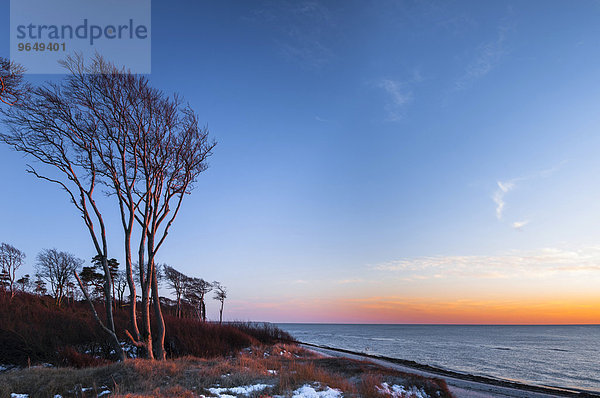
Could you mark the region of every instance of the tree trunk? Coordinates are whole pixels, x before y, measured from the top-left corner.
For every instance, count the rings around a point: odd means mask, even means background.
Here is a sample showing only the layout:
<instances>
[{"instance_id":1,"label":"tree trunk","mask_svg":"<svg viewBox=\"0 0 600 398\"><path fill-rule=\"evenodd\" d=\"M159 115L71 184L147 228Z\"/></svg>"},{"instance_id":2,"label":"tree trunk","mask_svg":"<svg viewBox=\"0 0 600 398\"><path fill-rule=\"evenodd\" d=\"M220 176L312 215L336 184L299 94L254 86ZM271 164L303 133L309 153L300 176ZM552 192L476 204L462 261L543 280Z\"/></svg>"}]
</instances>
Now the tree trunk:
<instances>
[{"instance_id":1,"label":"tree trunk","mask_svg":"<svg viewBox=\"0 0 600 398\"><path fill-rule=\"evenodd\" d=\"M120 344L119 340L114 331L114 326L112 330L106 327L100 319L97 313L93 303L90 298L84 286L77 273L78 272L73 272L83 293L86 300L90 306L94 317L97 322L100 326L110 337L111 344L113 345L113 348L118 356L120 361L124 361L126 358L124 351Z\"/></svg>"},{"instance_id":2,"label":"tree trunk","mask_svg":"<svg viewBox=\"0 0 600 398\"><path fill-rule=\"evenodd\" d=\"M157 330L155 331L156 345L156 358L160 360L166 360L166 353L164 348L165 334L165 326L161 308L158 288L158 284L155 267L152 265L152 291L155 320L157 326Z\"/></svg>"},{"instance_id":3,"label":"tree trunk","mask_svg":"<svg viewBox=\"0 0 600 398\"><path fill-rule=\"evenodd\" d=\"M127 281L129 288L130 295L129 318L129 326L133 335L133 337L136 341L140 341L140 334L137 322L137 314L136 309L137 303L137 299L135 283L133 277L132 265L131 252L131 233L129 230L126 234L125 244L126 258L126 267Z\"/></svg>"},{"instance_id":4,"label":"tree trunk","mask_svg":"<svg viewBox=\"0 0 600 398\"><path fill-rule=\"evenodd\" d=\"M142 310L142 328L141 332L142 334L141 338L144 348L146 351L145 356L149 359L154 359L154 358L151 329L150 309L150 305L149 294L148 289L143 288L142 295L142 304L141 302Z\"/></svg>"},{"instance_id":5,"label":"tree trunk","mask_svg":"<svg viewBox=\"0 0 600 398\"><path fill-rule=\"evenodd\" d=\"M222 317L223 311L224 301L221 301L220 314L220 318L219 323L222 324Z\"/></svg>"}]
</instances>

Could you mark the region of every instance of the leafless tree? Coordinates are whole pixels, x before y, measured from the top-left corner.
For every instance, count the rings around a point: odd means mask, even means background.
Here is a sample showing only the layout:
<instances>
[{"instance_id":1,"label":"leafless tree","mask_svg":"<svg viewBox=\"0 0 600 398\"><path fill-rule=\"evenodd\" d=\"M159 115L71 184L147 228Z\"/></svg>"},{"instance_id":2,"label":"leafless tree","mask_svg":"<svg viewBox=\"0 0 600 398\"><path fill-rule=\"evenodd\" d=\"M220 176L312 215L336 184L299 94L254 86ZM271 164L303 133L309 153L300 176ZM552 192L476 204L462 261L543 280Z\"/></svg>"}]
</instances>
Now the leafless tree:
<instances>
[{"instance_id":1,"label":"leafless tree","mask_svg":"<svg viewBox=\"0 0 600 398\"><path fill-rule=\"evenodd\" d=\"M220 282L214 281L212 284L214 291L214 299L220 301L219 321L220 325L222 323L224 302L227 297L227 289Z\"/></svg>"},{"instance_id":2,"label":"leafless tree","mask_svg":"<svg viewBox=\"0 0 600 398\"><path fill-rule=\"evenodd\" d=\"M14 285L16 278L16 270L20 268L23 263L26 256L23 252L11 245L6 243L0 243L0 268L2 273L6 275L6 282L8 283L11 299L14 295L15 290Z\"/></svg>"},{"instance_id":3,"label":"leafless tree","mask_svg":"<svg viewBox=\"0 0 600 398\"><path fill-rule=\"evenodd\" d=\"M185 297L189 304L193 306L196 310L198 318L203 319L201 320L206 321L206 316L205 295L212 290L212 284L208 282L201 278L188 278L186 281L187 287L186 285Z\"/></svg>"},{"instance_id":4,"label":"leafless tree","mask_svg":"<svg viewBox=\"0 0 600 398\"><path fill-rule=\"evenodd\" d=\"M108 248L105 223L95 197L99 176L90 139L95 129L93 117L80 105L68 86L50 83L39 87L30 88L21 100L11 106L2 108L9 130L7 134L0 134L0 140L41 163L52 167L55 172L40 173L30 165L27 171L39 178L59 185L67 194L83 219L98 255L102 257L102 265L105 277L104 287L106 312L106 326L98 317L92 302L89 301L91 310L101 328L110 335L114 349L123 360L124 354L115 332L112 309L111 280L108 264Z\"/></svg>"},{"instance_id":5,"label":"leafless tree","mask_svg":"<svg viewBox=\"0 0 600 398\"><path fill-rule=\"evenodd\" d=\"M123 270L119 270L113 279L113 282L116 289L119 305L122 306L124 301L124 294L128 284L126 272Z\"/></svg>"},{"instance_id":6,"label":"leafless tree","mask_svg":"<svg viewBox=\"0 0 600 398\"><path fill-rule=\"evenodd\" d=\"M66 190L81 213L103 263L106 281L105 285L106 305L111 303L110 292L111 280L107 266L106 229L93 194L97 184L104 184L109 193L117 197L125 239L125 262L130 294L130 338L134 344L144 349L149 357L153 357L153 339L156 344L156 356L161 359L165 357L164 344L165 331L158 293L158 277L155 262L157 253L164 242L186 194L190 194L197 176L207 168L206 161L216 143L209 140L207 128L199 128L196 114L177 97L169 97L150 86L146 78L118 68L98 57L87 67L81 57L72 57L63 62L69 74L61 84L50 84L33 90L26 100L6 110L11 134L0 136L1 140L45 163L56 167L68 181L40 175L31 167L30 171L39 177L59 184ZM138 328L136 313L136 292L132 269L132 235L137 231L139 238L137 249L141 294L141 328ZM150 305L152 301L157 327L154 340L150 329ZM105 329L114 335L113 311L108 309Z\"/></svg>"},{"instance_id":7,"label":"leafless tree","mask_svg":"<svg viewBox=\"0 0 600 398\"><path fill-rule=\"evenodd\" d=\"M169 287L175 292L176 300L176 316L181 317L182 304L181 300L185 293L188 286L187 279L188 281L189 277L173 268L165 264L164 266L164 272L165 278Z\"/></svg>"},{"instance_id":8,"label":"leafless tree","mask_svg":"<svg viewBox=\"0 0 600 398\"><path fill-rule=\"evenodd\" d=\"M60 306L66 294L69 282L71 282L74 274L85 261L77 258L71 254L66 252L60 252L55 249L44 249L38 254L36 268L37 275L49 283L52 295L55 299L56 306Z\"/></svg>"}]
</instances>

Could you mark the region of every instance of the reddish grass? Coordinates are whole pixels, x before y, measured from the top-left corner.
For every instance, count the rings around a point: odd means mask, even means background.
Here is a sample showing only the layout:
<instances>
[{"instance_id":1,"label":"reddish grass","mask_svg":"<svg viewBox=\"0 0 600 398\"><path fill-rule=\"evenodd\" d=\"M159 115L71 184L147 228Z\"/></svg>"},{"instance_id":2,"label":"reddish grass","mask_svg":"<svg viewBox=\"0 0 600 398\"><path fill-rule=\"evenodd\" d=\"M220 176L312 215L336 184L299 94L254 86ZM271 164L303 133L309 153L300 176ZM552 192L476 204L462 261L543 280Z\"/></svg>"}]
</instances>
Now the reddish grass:
<instances>
[{"instance_id":1,"label":"reddish grass","mask_svg":"<svg viewBox=\"0 0 600 398\"><path fill-rule=\"evenodd\" d=\"M52 298L18 292L12 300L7 293L0 291L0 357L5 364L15 364L23 366L32 363L48 362L59 365L80 366L94 366L98 364L93 358L116 360L105 332L99 331L86 302L64 303L62 307L56 307ZM170 315L165 315L166 334L165 347L170 358L174 358L189 355L208 358L229 354L258 343L271 344L280 340L291 340L291 336L270 324L240 323L226 323L221 325L189 318L180 319ZM125 308L114 312L115 325L120 341L127 341L124 332L128 324L128 314ZM104 319L105 313L102 303L97 303L96 308L100 317Z\"/></svg>"}]
</instances>

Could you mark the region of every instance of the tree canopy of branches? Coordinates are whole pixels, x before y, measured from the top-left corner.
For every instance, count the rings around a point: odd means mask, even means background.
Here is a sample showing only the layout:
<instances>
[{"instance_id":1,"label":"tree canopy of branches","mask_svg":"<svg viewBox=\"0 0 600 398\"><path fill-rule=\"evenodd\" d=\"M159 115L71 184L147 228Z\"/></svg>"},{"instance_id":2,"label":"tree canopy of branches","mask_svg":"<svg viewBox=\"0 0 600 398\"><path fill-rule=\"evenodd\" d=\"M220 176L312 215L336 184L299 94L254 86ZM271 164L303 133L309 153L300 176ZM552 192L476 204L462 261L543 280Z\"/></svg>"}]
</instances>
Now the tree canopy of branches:
<instances>
[{"instance_id":1,"label":"tree canopy of branches","mask_svg":"<svg viewBox=\"0 0 600 398\"><path fill-rule=\"evenodd\" d=\"M7 59L0 57L0 105L7 105L11 106L18 103L22 95L27 90L23 82L23 78L24 68L16 64L11 62Z\"/></svg>"},{"instance_id":2,"label":"tree canopy of branches","mask_svg":"<svg viewBox=\"0 0 600 398\"><path fill-rule=\"evenodd\" d=\"M219 320L220 325L222 323L224 302L227 297L227 288L220 283L221 282L215 281L212 284L214 290L214 294L213 298L216 300L220 301Z\"/></svg>"},{"instance_id":3,"label":"tree canopy of branches","mask_svg":"<svg viewBox=\"0 0 600 398\"><path fill-rule=\"evenodd\" d=\"M212 290L212 284L208 282L201 278L188 278L186 281L185 296L186 300L194 307L197 313L198 317L204 321L206 321L206 316L205 295Z\"/></svg>"},{"instance_id":4,"label":"tree canopy of branches","mask_svg":"<svg viewBox=\"0 0 600 398\"><path fill-rule=\"evenodd\" d=\"M176 96L170 97L151 87L146 78L120 69L96 56L89 66L77 55L62 62L69 73L61 83L51 83L29 90L27 99L4 109L10 133L0 135L0 140L40 162L52 166L59 171L59 177L43 175L30 166L28 171L40 178L57 184L66 191L82 217L102 262L107 319L104 325L91 308L100 326L111 335L116 350L121 350L114 329L111 288L112 284L107 252L106 227L94 195L96 187L101 183L116 200L124 232L125 264L130 296L130 338L135 345L144 349L149 359L154 357L153 343L158 358L165 359L164 342L165 332L158 291L158 281L155 260L181 207L184 196L190 193L197 178L207 167L207 160L216 144L208 138L208 129L199 127L196 114ZM141 293L141 328L138 328L135 283L133 278L132 239L134 232L138 235L137 255ZM157 328L153 339L150 320L150 299L151 295Z\"/></svg>"},{"instance_id":5,"label":"tree canopy of branches","mask_svg":"<svg viewBox=\"0 0 600 398\"><path fill-rule=\"evenodd\" d=\"M181 318L182 314L182 297L185 295L188 284L187 281L189 277L182 273L178 271L174 268L166 264L163 266L164 270L164 276L166 280L169 287L174 291L176 298L176 316Z\"/></svg>"},{"instance_id":6,"label":"tree canopy of branches","mask_svg":"<svg viewBox=\"0 0 600 398\"><path fill-rule=\"evenodd\" d=\"M72 282L74 274L85 261L77 258L71 254L66 252L60 252L55 249L44 249L37 255L36 271L36 275L45 280L50 285L51 293L55 300L56 305L60 306L66 294L69 282Z\"/></svg>"},{"instance_id":7,"label":"tree canopy of branches","mask_svg":"<svg viewBox=\"0 0 600 398\"><path fill-rule=\"evenodd\" d=\"M0 269L9 288L10 293L13 298L15 289L14 285L16 278L16 270L20 268L23 263L26 256L23 252L11 245L6 243L0 243Z\"/></svg>"}]
</instances>

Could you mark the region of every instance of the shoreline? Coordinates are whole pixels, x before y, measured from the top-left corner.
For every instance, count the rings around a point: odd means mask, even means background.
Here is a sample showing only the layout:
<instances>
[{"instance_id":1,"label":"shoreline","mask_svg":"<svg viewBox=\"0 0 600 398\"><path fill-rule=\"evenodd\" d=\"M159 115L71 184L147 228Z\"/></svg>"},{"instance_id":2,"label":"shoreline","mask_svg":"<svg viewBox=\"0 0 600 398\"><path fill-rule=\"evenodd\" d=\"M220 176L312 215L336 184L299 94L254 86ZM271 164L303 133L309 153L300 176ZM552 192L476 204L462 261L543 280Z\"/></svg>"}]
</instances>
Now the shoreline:
<instances>
[{"instance_id":1,"label":"shoreline","mask_svg":"<svg viewBox=\"0 0 600 398\"><path fill-rule=\"evenodd\" d=\"M371 360L384 366L401 367L422 373L432 377L445 379L449 386L453 386L459 390L473 391L469 396L475 397L484 396L477 393L470 384L478 384L483 387L474 389L484 394L496 394L486 396L498 396L531 397L531 395L524 395L516 393L512 395L506 395L507 391L493 391L484 387L486 386L523 393L533 393L540 397L549 397L553 396L566 397L589 397L600 398L600 392L552 386L539 386L515 381L475 375L448 370L408 360L369 354L338 348L297 341L299 344L318 353L327 355L332 353L336 353L349 358ZM462 383L455 383L455 381L462 381ZM467 395L458 395L462 397Z\"/></svg>"}]
</instances>

